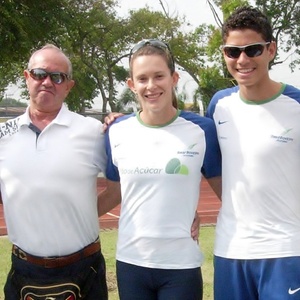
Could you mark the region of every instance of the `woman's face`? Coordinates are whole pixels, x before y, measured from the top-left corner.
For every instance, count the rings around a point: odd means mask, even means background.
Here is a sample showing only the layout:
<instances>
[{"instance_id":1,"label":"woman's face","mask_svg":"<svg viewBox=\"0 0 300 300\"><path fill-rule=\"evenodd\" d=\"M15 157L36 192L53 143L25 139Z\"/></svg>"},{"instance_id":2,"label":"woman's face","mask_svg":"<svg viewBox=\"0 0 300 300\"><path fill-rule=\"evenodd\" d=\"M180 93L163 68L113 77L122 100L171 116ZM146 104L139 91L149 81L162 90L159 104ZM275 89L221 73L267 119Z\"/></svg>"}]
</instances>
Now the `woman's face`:
<instances>
[{"instance_id":1,"label":"woman's face","mask_svg":"<svg viewBox=\"0 0 300 300\"><path fill-rule=\"evenodd\" d=\"M179 77L177 71L172 74L164 58L158 54L152 54L150 55L144 55L135 57L132 62L131 69L132 78L128 79L128 85L132 91L136 94L141 105L143 112L154 113L160 113L166 111L168 111L173 108L172 103L173 91L178 81Z\"/></svg>"}]
</instances>

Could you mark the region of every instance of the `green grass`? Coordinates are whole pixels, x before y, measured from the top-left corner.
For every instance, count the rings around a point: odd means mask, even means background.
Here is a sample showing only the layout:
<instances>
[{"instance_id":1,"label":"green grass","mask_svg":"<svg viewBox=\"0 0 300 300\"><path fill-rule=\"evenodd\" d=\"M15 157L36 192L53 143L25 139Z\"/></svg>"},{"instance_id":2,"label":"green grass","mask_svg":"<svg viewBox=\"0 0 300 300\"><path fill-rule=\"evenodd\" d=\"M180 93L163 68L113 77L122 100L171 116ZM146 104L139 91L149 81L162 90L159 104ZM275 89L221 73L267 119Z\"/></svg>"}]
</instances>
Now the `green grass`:
<instances>
[{"instance_id":1,"label":"green grass","mask_svg":"<svg viewBox=\"0 0 300 300\"><path fill-rule=\"evenodd\" d=\"M202 227L200 233L200 244L205 257L205 261L202 267L202 271L204 284L204 295L203 300L213 300L213 292L212 288L213 282L213 253L214 227ZM107 278L109 293L109 300L119 300L117 289L115 271L115 251L117 235L117 230L106 230L100 232L102 251L106 261L107 271ZM4 300L3 289L6 280L6 276L10 268L11 245L6 237L1 237L0 242L0 300Z\"/></svg>"}]
</instances>

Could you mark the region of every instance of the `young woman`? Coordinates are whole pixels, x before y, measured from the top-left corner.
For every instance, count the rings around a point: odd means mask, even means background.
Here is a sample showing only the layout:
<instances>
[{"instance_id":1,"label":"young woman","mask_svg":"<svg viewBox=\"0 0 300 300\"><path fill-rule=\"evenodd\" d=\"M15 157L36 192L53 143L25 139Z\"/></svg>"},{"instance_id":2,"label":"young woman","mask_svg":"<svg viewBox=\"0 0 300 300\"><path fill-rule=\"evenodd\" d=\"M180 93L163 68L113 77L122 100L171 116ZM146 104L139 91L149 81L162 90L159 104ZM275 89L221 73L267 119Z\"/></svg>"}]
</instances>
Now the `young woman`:
<instances>
[{"instance_id":1,"label":"young woman","mask_svg":"<svg viewBox=\"0 0 300 300\"><path fill-rule=\"evenodd\" d=\"M136 299L151 300L162 299L195 300L202 299L202 277L200 268L203 258L198 244L191 236L190 231L199 198L199 186L202 173L220 197L220 154L214 122L197 114L178 110L174 90L179 78L171 51L167 44L158 40L143 40L133 47L130 54L130 77L127 84L135 94L142 108L138 113L118 118L107 131L107 143L108 165L106 174L108 181L107 191L99 198L99 212L103 213L105 202L115 205L119 200L120 187L122 197L117 250L117 276L120 300L132 300Z\"/></svg>"}]
</instances>

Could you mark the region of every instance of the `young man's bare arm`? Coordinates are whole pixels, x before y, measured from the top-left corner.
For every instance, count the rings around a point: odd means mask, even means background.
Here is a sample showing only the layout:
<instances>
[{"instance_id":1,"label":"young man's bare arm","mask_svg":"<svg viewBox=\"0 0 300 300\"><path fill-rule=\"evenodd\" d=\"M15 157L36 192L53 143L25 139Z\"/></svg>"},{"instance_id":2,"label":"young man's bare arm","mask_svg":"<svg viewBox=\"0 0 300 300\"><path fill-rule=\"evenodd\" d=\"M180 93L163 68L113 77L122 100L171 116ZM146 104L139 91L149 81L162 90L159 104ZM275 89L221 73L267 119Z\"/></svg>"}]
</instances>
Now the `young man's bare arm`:
<instances>
[{"instance_id":1,"label":"young man's bare arm","mask_svg":"<svg viewBox=\"0 0 300 300\"><path fill-rule=\"evenodd\" d=\"M107 185L105 189L98 194L98 215L101 216L108 212L119 204L121 203L121 191L120 182L118 182L107 180Z\"/></svg>"}]
</instances>

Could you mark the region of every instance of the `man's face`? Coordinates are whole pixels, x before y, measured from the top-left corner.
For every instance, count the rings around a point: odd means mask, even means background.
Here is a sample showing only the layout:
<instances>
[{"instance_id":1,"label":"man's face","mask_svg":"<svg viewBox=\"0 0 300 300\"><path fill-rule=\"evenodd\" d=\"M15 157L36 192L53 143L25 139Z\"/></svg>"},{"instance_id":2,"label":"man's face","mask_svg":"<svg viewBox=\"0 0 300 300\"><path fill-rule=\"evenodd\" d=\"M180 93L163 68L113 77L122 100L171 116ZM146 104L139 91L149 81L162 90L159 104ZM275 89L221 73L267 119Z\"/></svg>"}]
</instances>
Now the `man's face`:
<instances>
[{"instance_id":1,"label":"man's face","mask_svg":"<svg viewBox=\"0 0 300 300\"><path fill-rule=\"evenodd\" d=\"M268 44L263 39L261 35L254 31L249 29L244 30L236 30L230 31L228 36L226 40L226 45L243 47L254 44L260 43L263 45L262 50L256 53L257 56L253 56L256 51L241 51L239 57L229 57L225 50L223 48L223 53L226 64L229 72L235 79L240 86L253 86L263 84L264 81L269 79L269 63L274 57L276 53L276 45L272 42ZM237 50L235 54L237 55L240 52Z\"/></svg>"},{"instance_id":2,"label":"man's face","mask_svg":"<svg viewBox=\"0 0 300 300\"><path fill-rule=\"evenodd\" d=\"M28 70L25 70L24 73L30 97L30 103L31 109L36 109L42 112L48 113L55 112L60 110L61 106L68 94L71 89L74 85L74 81L66 79L61 83L59 84L52 81L50 76L39 80L33 77ZM61 53L54 49L46 49L38 51L32 58L31 61L30 69L41 69L47 72L62 72L68 74L68 65L65 56Z\"/></svg>"}]
</instances>

